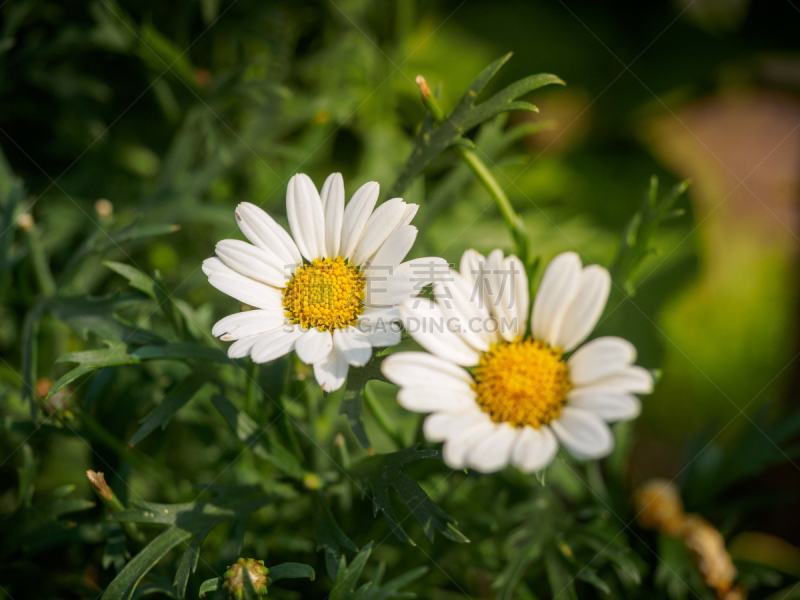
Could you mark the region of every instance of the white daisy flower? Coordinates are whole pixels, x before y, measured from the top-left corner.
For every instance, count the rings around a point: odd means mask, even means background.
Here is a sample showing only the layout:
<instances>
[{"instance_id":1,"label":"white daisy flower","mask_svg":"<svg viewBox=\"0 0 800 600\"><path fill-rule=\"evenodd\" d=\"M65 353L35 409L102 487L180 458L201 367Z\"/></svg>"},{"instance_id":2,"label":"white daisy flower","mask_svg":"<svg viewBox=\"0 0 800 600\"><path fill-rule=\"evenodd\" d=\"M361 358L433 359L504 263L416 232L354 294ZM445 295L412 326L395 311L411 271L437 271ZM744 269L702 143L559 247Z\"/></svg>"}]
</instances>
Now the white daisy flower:
<instances>
[{"instance_id":1,"label":"white daisy flower","mask_svg":"<svg viewBox=\"0 0 800 600\"><path fill-rule=\"evenodd\" d=\"M578 458L599 458L610 454L614 440L607 422L633 419L640 414L640 401L634 394L651 393L654 380L646 369L634 365L637 351L628 341L615 337L601 337L577 348L593 330L603 312L610 289L609 271L597 265L583 267L577 254L569 252L557 256L547 267L533 305L531 335L527 337L529 288L522 262L497 250L484 257L470 249L461 258L460 273L451 269L446 281L434 281L435 300L416 299L405 302L401 310L404 325L415 340L429 352L400 352L385 358L381 368L388 379L401 387L397 402L410 411L432 413L424 420L423 433L430 442L444 442L443 459L452 469L471 468L481 472L495 472L510 463L527 472L542 470L553 460L560 443Z\"/></svg>"},{"instance_id":2,"label":"white daisy flower","mask_svg":"<svg viewBox=\"0 0 800 600\"><path fill-rule=\"evenodd\" d=\"M417 229L409 224L419 207L395 197L375 209L380 187L374 181L361 186L346 205L342 174L334 173L328 177L319 193L309 177L299 173L290 180L287 191L287 215L292 236L261 208L249 203L240 203L235 212L237 223L250 243L233 239L220 241L216 247L217 257L204 260L203 269L213 286L254 309L227 316L214 325L213 334L233 343L227 352L231 358L251 357L257 363L269 362L294 350L302 361L313 366L317 381L324 391L334 391L344 384L350 366L363 366L370 359L373 347L392 346L400 341L398 304L411 297L433 277L419 276L447 264L441 259L425 258L401 264L416 239Z\"/></svg>"}]
</instances>

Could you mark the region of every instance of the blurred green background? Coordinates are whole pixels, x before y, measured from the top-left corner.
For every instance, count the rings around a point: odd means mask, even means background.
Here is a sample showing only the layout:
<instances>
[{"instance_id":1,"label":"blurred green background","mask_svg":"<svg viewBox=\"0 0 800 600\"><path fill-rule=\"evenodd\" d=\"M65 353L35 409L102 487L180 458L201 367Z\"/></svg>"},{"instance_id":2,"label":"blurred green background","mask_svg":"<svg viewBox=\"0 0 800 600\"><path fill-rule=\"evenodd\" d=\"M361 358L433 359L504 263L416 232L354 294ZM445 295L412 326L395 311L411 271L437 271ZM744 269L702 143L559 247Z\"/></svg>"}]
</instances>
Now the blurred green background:
<instances>
[{"instance_id":1,"label":"blurred green background","mask_svg":"<svg viewBox=\"0 0 800 600\"><path fill-rule=\"evenodd\" d=\"M232 301L209 286L199 267L219 239L237 235L232 211L239 201L255 202L285 223L285 184L295 172L306 172L319 184L332 171L343 172L348 195L372 179L388 190L406 159L424 112L413 78L422 73L449 111L482 67L509 50L515 53L492 86L498 87L535 72L559 75L568 86L537 91L530 97L541 113L514 114L485 126L475 138L532 235L534 250L546 261L561 251L577 250L585 261L611 265L624 227L643 201L651 174L659 177L663 190L688 177L693 183L681 204L686 213L657 234L654 253L636 274L633 295L613 294L599 331L630 338L639 349L641 365L664 370L655 394L644 399L630 471L630 479L676 475L710 443L723 454L749 436L770 447L764 423L798 409L798 192L800 173L800 9L790 1L704 0L666 2L404 1L271 2L254 0L96 1L11 0L0 4L0 196L8 195L12 175L24 180L28 194L17 212L33 215L33 229L16 226L4 233L14 262L0 310L0 375L6 420L26 414L19 398L23 321L38 294L36 246L58 279L86 237L112 222L175 223L180 231L92 257L66 279L66 292L97 295L126 288L122 280L100 264L101 259L132 262L147 273L158 270L175 297L191 306L204 328L232 310ZM414 256L440 255L455 263L466 248L511 250L511 239L490 197L450 155L443 156L405 195L421 205ZM93 462L80 442L34 437L40 469L39 491L75 482L91 497L82 474ZM192 445L215 443L199 430L200 412L171 427L162 459L192 482L213 478L216 457L205 455L189 467ZM56 379L67 369L54 363L59 354L87 347L53 318L41 323L36 379ZM101 406L104 415L119 411L110 427L125 442L125 428L159 397L150 386L132 381L126 406ZM747 483L800 494L796 452L780 450L790 461L756 473ZM800 544L796 502L754 516L758 527ZM17 484L12 455L21 438L2 433L0 479L4 490ZM507 143L502 133L530 119L546 122L544 132ZM99 198L113 203L113 220L104 213Z\"/></svg>"}]
</instances>

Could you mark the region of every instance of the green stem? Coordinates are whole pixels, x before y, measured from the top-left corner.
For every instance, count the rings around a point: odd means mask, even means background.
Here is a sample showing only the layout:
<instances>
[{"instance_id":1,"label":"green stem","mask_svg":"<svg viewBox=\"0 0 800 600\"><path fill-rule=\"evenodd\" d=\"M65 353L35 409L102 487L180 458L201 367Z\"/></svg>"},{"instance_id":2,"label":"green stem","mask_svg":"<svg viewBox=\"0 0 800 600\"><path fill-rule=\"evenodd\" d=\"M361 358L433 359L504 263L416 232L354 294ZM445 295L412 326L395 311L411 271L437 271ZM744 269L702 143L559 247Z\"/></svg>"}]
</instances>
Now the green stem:
<instances>
[{"instance_id":1,"label":"green stem","mask_svg":"<svg viewBox=\"0 0 800 600\"><path fill-rule=\"evenodd\" d=\"M494 200L511 232L518 255L528 270L532 266L529 241L521 219L514 210L504 190L499 184L486 165L475 152L457 144L456 148L459 154ZM437 99L431 92L423 76L418 76L416 80L420 90L423 102L437 124L441 123L447 118Z\"/></svg>"},{"instance_id":2,"label":"green stem","mask_svg":"<svg viewBox=\"0 0 800 600\"><path fill-rule=\"evenodd\" d=\"M41 242L41 236L38 228L35 226L26 233L35 275L41 292L46 297L51 297L55 294L56 288L56 283L49 266L44 248Z\"/></svg>"},{"instance_id":3,"label":"green stem","mask_svg":"<svg viewBox=\"0 0 800 600\"><path fill-rule=\"evenodd\" d=\"M398 448L403 448L404 443L398 432L391 424L388 416L380 405L373 393L365 385L363 392L363 397L366 403L379 425L384 431L398 446Z\"/></svg>"}]
</instances>

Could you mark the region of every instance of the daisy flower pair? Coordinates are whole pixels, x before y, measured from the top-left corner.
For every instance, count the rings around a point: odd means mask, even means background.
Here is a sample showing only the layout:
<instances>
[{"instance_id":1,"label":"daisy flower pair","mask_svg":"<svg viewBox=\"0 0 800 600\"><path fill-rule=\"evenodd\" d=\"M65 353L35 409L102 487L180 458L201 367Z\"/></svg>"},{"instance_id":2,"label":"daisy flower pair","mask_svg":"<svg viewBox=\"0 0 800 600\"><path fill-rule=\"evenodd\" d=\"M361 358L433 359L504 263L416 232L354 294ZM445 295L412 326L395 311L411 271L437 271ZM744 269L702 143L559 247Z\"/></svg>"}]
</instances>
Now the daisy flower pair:
<instances>
[{"instance_id":1,"label":"daisy flower pair","mask_svg":"<svg viewBox=\"0 0 800 600\"><path fill-rule=\"evenodd\" d=\"M291 236L265 212L250 203L241 203L236 210L237 223L250 243L224 239L202 266L212 285L254 309L227 316L215 325L212 334L233 343L228 350L231 358L249 356L256 362L267 362L294 350L302 361L313 366L316 379L325 392L343 386L350 366L361 367L370 359L373 347L393 346L401 340L399 321L426 352L398 352L382 361L383 375L399 386L398 401L407 410L429 413L422 428L428 441L443 442L443 458L450 467L492 472L510 463L527 472L541 470L552 461L560 443L578 458L599 458L610 453L614 439L607 423L637 417L641 406L635 394L650 393L653 382L648 370L633 365L637 355L631 343L616 337L598 338L578 348L596 326L605 306L610 288L609 272L596 265L583 267L576 253L561 253L546 269L529 318L529 287L523 264L497 250L484 257L471 249L462 256L459 273L438 257L403 262L418 233L410 223L418 207L398 199L388 200L376 209L379 187L373 181L361 187L346 205L341 174L330 175L319 192L308 177L299 173L290 180L287 193L287 212ZM433 284L434 299L417 297L426 284Z\"/></svg>"}]
</instances>

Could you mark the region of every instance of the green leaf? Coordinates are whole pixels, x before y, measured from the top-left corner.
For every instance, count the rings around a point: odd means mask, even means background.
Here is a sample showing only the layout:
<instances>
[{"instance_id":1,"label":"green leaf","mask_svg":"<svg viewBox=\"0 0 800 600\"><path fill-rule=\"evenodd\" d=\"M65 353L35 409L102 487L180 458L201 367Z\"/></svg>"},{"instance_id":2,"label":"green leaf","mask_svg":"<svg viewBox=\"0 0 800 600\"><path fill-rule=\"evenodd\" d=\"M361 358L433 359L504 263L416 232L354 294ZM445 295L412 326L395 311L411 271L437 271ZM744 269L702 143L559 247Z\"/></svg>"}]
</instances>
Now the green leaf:
<instances>
[{"instance_id":1,"label":"green leaf","mask_svg":"<svg viewBox=\"0 0 800 600\"><path fill-rule=\"evenodd\" d=\"M35 423L37 419L37 410L36 405L33 401L34 383L35 385L38 342L39 321L46 307L45 299L40 299L26 314L23 322L21 368L23 379L23 384L21 396L23 400L30 399L31 418Z\"/></svg>"},{"instance_id":2,"label":"green leaf","mask_svg":"<svg viewBox=\"0 0 800 600\"><path fill-rule=\"evenodd\" d=\"M120 572L130 557L130 554L127 549L125 533L119 523L112 522L108 522L108 532L102 560L102 565L105 570L110 566L113 565L117 573Z\"/></svg>"},{"instance_id":3,"label":"green leaf","mask_svg":"<svg viewBox=\"0 0 800 600\"><path fill-rule=\"evenodd\" d=\"M158 406L140 421L141 425L129 442L129 446L133 446L143 439L159 426L164 430L167 424L177 412L181 408L192 398L205 383L204 379L199 376L190 376L174 386L161 401Z\"/></svg>"},{"instance_id":4,"label":"green leaf","mask_svg":"<svg viewBox=\"0 0 800 600\"><path fill-rule=\"evenodd\" d=\"M11 185L7 190L0 190L0 193L7 193L3 206L2 215L0 219L0 294L4 294L9 272L12 264L11 250L15 231L14 222L16 215L17 206L25 198L25 189L21 180L13 178Z\"/></svg>"},{"instance_id":5,"label":"green leaf","mask_svg":"<svg viewBox=\"0 0 800 600\"><path fill-rule=\"evenodd\" d=\"M341 557L335 582L332 590L329 596L329 600L344 600L349 598L353 593L356 585L361 574L372 551L372 542L365 545L348 567L344 556Z\"/></svg>"},{"instance_id":6,"label":"green leaf","mask_svg":"<svg viewBox=\"0 0 800 600\"><path fill-rule=\"evenodd\" d=\"M219 577L207 580L202 583L199 590L199 597L204 597L207 593L215 591L219 589L223 586L224 581L222 577Z\"/></svg>"},{"instance_id":7,"label":"green leaf","mask_svg":"<svg viewBox=\"0 0 800 600\"><path fill-rule=\"evenodd\" d=\"M141 291L156 302L158 308L165 316L171 324L178 336L183 339L186 332L186 324L182 313L164 286L161 276L157 271L153 279L138 269L127 264L110 261L102 263L115 272L126 278L132 287Z\"/></svg>"},{"instance_id":8,"label":"green leaf","mask_svg":"<svg viewBox=\"0 0 800 600\"><path fill-rule=\"evenodd\" d=\"M268 578L270 583L283 579L292 578L307 578L313 581L315 578L315 571L311 566L300 563L288 562L274 566L268 567Z\"/></svg>"},{"instance_id":9,"label":"green leaf","mask_svg":"<svg viewBox=\"0 0 800 600\"><path fill-rule=\"evenodd\" d=\"M34 489L34 481L36 474L35 460L32 449L26 441L21 448L21 456L20 465L17 469L18 477L19 481L18 486L18 503L17 507L29 507L32 501Z\"/></svg>"},{"instance_id":10,"label":"green leaf","mask_svg":"<svg viewBox=\"0 0 800 600\"><path fill-rule=\"evenodd\" d=\"M195 570L202 542L214 527L222 522L246 519L250 514L265 504L274 500L274 496L264 494L259 486L232 486L228 488L221 486L213 486L218 495L212 499L180 504L139 503L133 508L113 513L111 517L113 521L168 525L167 529L132 560L128 564L112 583L115 594L109 598L118 599L129 598L138 581L168 552L178 544L191 538L192 540L180 560L174 583L180 598L185 594L186 583L191 572ZM150 550L151 546L163 536L167 538ZM168 534L173 531L182 533Z\"/></svg>"},{"instance_id":11,"label":"green leaf","mask_svg":"<svg viewBox=\"0 0 800 600\"><path fill-rule=\"evenodd\" d=\"M338 565L344 549L357 552L357 547L351 539L341 529L335 519L327 499L321 490L318 490L314 497L315 505L315 526L317 543L316 550L323 551L328 574L331 580L335 579Z\"/></svg>"},{"instance_id":12,"label":"green leaf","mask_svg":"<svg viewBox=\"0 0 800 600\"><path fill-rule=\"evenodd\" d=\"M94 502L78 498L65 498L75 490L75 485L63 485L55 489L45 497L37 500L30 506L25 506L0 522L0 532L4 533L3 542L0 546L0 560L12 555L20 548L29 551L40 550L58 541L52 534L71 528L72 524L61 520L61 516L74 512L86 510L95 506Z\"/></svg>"},{"instance_id":13,"label":"green leaf","mask_svg":"<svg viewBox=\"0 0 800 600\"><path fill-rule=\"evenodd\" d=\"M113 313L142 300L142 296L136 293L119 295L114 293L107 296L97 298L87 297L57 297L48 301L47 308L51 314L66 324L85 340L91 332L103 340L129 343L134 345L163 344L167 341L158 334L127 322Z\"/></svg>"},{"instance_id":14,"label":"green leaf","mask_svg":"<svg viewBox=\"0 0 800 600\"><path fill-rule=\"evenodd\" d=\"M223 363L230 363L231 361L225 352L219 349L196 344L176 342L160 345L144 346L137 349L130 354L132 356L142 360L163 359L195 359Z\"/></svg>"},{"instance_id":15,"label":"green leaf","mask_svg":"<svg viewBox=\"0 0 800 600\"><path fill-rule=\"evenodd\" d=\"M248 568L242 568L242 591L244 600L260 600L261 595L255 588L251 578L250 573Z\"/></svg>"},{"instance_id":16,"label":"green leaf","mask_svg":"<svg viewBox=\"0 0 800 600\"><path fill-rule=\"evenodd\" d=\"M144 576L171 550L192 536L191 532L176 526L170 526L155 538L127 564L114 580L108 586L102 596L102 600L127 600L131 598L135 589Z\"/></svg>"},{"instance_id":17,"label":"green leaf","mask_svg":"<svg viewBox=\"0 0 800 600\"><path fill-rule=\"evenodd\" d=\"M214 405L240 440L259 457L269 462L289 476L302 481L305 473L297 458L279 442L275 435L266 435L267 428L261 429L249 415L239 409L223 396L216 395L211 399Z\"/></svg>"},{"instance_id":18,"label":"green leaf","mask_svg":"<svg viewBox=\"0 0 800 600\"><path fill-rule=\"evenodd\" d=\"M102 263L113 271L124 277L128 281L130 286L144 293L152 299L156 301L155 284L153 279L138 269L127 264L111 261L106 261Z\"/></svg>"},{"instance_id":19,"label":"green leaf","mask_svg":"<svg viewBox=\"0 0 800 600\"><path fill-rule=\"evenodd\" d=\"M56 360L57 363L72 362L80 364L64 375L55 382L48 392L48 398L65 387L74 380L94 370L106 367L140 363L140 359L129 354L121 343L108 348L96 350L68 353L61 356Z\"/></svg>"},{"instance_id":20,"label":"green leaf","mask_svg":"<svg viewBox=\"0 0 800 600\"><path fill-rule=\"evenodd\" d=\"M464 543L470 542L456 527L455 519L437 506L414 480L402 471L403 467L412 462L427 458L439 458L439 452L435 450L418 450L416 445L394 453L368 458L358 470L364 477L366 486L371 490L374 516L382 512L393 533L403 542L413 542L402 527L390 500L389 489L394 489L422 527L427 538L433 541L434 531L438 531L451 540Z\"/></svg>"},{"instance_id":21,"label":"green leaf","mask_svg":"<svg viewBox=\"0 0 800 600\"><path fill-rule=\"evenodd\" d=\"M545 567L553 598L557 597L562 598L565 594L573 600L578 600L574 584L575 576L570 572L567 564L558 551L554 546L549 546L544 553Z\"/></svg>"},{"instance_id":22,"label":"green leaf","mask_svg":"<svg viewBox=\"0 0 800 600\"><path fill-rule=\"evenodd\" d=\"M610 268L610 272L614 281L625 289L628 295L633 295L635 288L635 276L638 269L644 261L653 251L653 239L659 228L667 221L675 218L676 214L674 207L675 203L685 192L689 184L688 180L679 183L662 199L658 200L658 177L651 177L649 190L640 210L634 215L625 230L621 239L617 257Z\"/></svg>"},{"instance_id":23,"label":"green leaf","mask_svg":"<svg viewBox=\"0 0 800 600\"><path fill-rule=\"evenodd\" d=\"M354 435L363 448L369 452L373 451L364 426L362 412L362 397L363 387L357 391L345 391L343 399L338 413L346 415L352 431Z\"/></svg>"},{"instance_id":24,"label":"green leaf","mask_svg":"<svg viewBox=\"0 0 800 600\"><path fill-rule=\"evenodd\" d=\"M517 81L479 104L475 104L478 95L511 56L510 52L486 67L471 84L452 113L437 128L432 118L426 120L417 136L410 156L397 180L389 190L387 197L399 197L431 162L463 135L482 123L502 113L514 110L538 110L532 104L516 100L521 96L546 85L564 84L557 76L549 74L532 75Z\"/></svg>"},{"instance_id":25,"label":"green leaf","mask_svg":"<svg viewBox=\"0 0 800 600\"><path fill-rule=\"evenodd\" d=\"M186 589L190 575L195 572L199 561L200 553L200 548L205 538L216 523L214 523L194 536L191 542L180 558L173 584L179 598L185 598Z\"/></svg>"}]
</instances>

